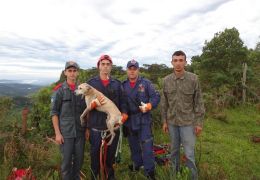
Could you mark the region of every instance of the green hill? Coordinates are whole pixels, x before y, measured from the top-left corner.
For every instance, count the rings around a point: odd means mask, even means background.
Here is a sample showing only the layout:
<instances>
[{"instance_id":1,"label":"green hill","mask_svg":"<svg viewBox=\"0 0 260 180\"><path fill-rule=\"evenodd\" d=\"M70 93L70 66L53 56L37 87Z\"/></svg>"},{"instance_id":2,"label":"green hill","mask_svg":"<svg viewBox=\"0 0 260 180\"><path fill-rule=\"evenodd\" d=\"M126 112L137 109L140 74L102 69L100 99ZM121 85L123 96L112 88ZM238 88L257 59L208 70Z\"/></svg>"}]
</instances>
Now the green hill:
<instances>
[{"instance_id":1,"label":"green hill","mask_svg":"<svg viewBox=\"0 0 260 180\"><path fill-rule=\"evenodd\" d=\"M35 92L41 88L42 86L30 84L11 83L0 83L0 96L9 96L13 97L18 96L26 96L30 94Z\"/></svg>"}]
</instances>

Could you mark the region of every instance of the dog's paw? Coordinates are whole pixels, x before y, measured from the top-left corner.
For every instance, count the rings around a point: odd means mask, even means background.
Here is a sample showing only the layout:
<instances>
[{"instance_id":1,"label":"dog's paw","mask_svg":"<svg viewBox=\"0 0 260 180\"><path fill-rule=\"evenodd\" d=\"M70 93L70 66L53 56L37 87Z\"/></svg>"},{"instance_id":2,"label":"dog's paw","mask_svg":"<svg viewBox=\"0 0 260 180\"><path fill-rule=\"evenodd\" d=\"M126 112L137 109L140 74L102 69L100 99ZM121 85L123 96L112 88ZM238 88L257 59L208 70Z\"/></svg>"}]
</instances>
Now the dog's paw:
<instances>
[{"instance_id":1,"label":"dog's paw","mask_svg":"<svg viewBox=\"0 0 260 180\"><path fill-rule=\"evenodd\" d=\"M111 145L115 136L115 133L113 132L111 132L111 137L108 143L107 144L108 146Z\"/></svg>"}]
</instances>

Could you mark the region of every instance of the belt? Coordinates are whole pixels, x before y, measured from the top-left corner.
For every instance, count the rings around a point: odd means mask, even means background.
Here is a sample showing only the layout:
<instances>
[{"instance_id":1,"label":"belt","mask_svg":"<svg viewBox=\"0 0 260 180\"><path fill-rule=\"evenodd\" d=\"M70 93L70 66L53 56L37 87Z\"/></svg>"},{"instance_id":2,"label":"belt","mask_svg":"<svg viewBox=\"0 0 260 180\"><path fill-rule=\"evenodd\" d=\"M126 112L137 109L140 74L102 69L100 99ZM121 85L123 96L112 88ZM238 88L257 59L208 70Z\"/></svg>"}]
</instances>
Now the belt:
<instances>
[{"instance_id":1,"label":"belt","mask_svg":"<svg viewBox=\"0 0 260 180\"><path fill-rule=\"evenodd\" d=\"M95 129L97 128L92 128L90 129L96 132L101 132L108 131L108 129L103 130ZM118 131L118 129L114 130L117 131Z\"/></svg>"},{"instance_id":2,"label":"belt","mask_svg":"<svg viewBox=\"0 0 260 180\"><path fill-rule=\"evenodd\" d=\"M90 129L96 132L102 132L107 130L101 130L94 128L92 128Z\"/></svg>"}]
</instances>

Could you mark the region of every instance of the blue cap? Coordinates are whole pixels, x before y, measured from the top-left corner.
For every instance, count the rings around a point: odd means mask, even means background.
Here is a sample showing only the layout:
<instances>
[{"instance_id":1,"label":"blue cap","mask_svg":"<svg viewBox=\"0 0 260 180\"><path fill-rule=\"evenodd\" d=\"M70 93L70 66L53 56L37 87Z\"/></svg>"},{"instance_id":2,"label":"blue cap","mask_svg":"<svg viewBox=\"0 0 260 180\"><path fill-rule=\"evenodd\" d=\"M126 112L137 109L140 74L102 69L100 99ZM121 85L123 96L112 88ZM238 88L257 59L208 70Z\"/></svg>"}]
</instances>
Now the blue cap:
<instances>
[{"instance_id":1,"label":"blue cap","mask_svg":"<svg viewBox=\"0 0 260 180\"><path fill-rule=\"evenodd\" d=\"M133 59L129 61L128 60L127 67L127 68L131 68L129 67L133 66L137 68L139 68L139 63Z\"/></svg>"}]
</instances>

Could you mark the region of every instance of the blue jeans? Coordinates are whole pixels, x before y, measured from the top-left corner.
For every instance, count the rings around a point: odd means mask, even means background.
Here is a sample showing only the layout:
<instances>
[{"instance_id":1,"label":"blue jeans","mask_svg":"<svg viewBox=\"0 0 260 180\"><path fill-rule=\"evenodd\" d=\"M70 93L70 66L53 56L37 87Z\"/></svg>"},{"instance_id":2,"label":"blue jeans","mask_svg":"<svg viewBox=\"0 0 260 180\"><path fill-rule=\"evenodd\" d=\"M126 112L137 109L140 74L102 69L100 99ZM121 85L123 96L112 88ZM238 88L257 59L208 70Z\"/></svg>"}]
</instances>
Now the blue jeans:
<instances>
[{"instance_id":1,"label":"blue jeans","mask_svg":"<svg viewBox=\"0 0 260 180\"><path fill-rule=\"evenodd\" d=\"M191 171L192 179L194 180L198 179L197 168L196 169L195 158L195 152L194 154L195 148L195 143L196 137L194 131L194 126L190 125L191 126L177 126L170 124L168 124L169 131L171 140L171 155L174 171L175 175L180 169L180 148L182 143L184 149L184 153L187 159L187 160L185 164Z\"/></svg>"}]
</instances>

